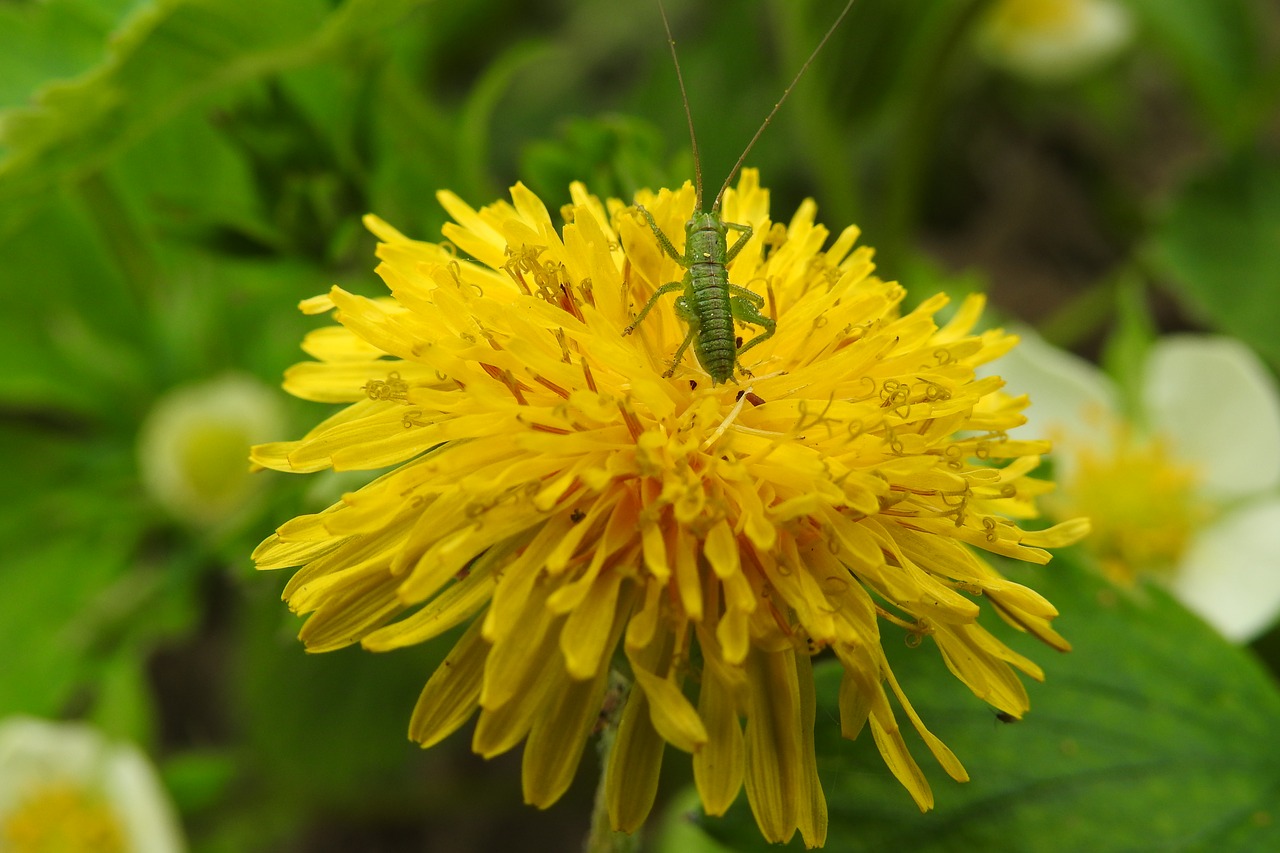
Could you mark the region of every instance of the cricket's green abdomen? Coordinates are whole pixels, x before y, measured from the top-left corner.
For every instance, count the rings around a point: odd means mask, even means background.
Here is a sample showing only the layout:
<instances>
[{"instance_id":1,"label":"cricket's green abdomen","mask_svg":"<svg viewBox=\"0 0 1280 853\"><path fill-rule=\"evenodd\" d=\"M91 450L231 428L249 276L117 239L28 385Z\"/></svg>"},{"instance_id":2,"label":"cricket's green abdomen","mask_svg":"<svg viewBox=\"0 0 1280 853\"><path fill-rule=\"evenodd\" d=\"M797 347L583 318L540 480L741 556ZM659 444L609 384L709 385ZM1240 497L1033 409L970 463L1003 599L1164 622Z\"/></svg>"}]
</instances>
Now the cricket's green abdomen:
<instances>
[{"instance_id":1,"label":"cricket's green abdomen","mask_svg":"<svg viewBox=\"0 0 1280 853\"><path fill-rule=\"evenodd\" d=\"M726 251L726 234L724 226L718 217L696 214L687 227L685 252L689 265L690 306L697 315L699 327L693 348L699 363L711 376L714 384L719 384L731 378L735 369L737 350L726 268L724 262Z\"/></svg>"}]
</instances>

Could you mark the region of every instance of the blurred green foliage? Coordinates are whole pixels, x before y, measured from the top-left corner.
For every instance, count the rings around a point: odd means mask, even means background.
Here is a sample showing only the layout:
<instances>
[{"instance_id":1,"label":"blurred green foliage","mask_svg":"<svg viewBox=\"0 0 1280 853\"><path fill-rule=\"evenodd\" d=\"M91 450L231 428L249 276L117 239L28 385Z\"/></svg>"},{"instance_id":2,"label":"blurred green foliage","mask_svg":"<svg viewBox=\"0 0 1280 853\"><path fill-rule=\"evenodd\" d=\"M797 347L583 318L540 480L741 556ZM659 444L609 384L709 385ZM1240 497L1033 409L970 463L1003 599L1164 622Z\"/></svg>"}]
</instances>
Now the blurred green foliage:
<instances>
[{"instance_id":1,"label":"blurred green foliage","mask_svg":"<svg viewBox=\"0 0 1280 853\"><path fill-rule=\"evenodd\" d=\"M433 193L447 187L478 207L522 179L556 209L574 179L607 196L692 177L685 118L655 4L499 0L50 0L0 3L0 280L4 301L0 388L5 596L0 596L0 712L82 717L153 748L199 850L489 848L516 834L549 850L574 846L584 832L593 770L557 811L545 816L520 807L516 767L470 759L460 739L422 756L403 739L413 699L444 646L380 657L353 652L305 659L293 636L298 624L276 601L283 578L252 575L246 555L276 523L321 505L303 483L267 477L265 498L232 526L202 530L176 521L141 490L136 461L137 426L167 389L235 369L275 384L311 322L293 305L335 283L376 294L371 240L358 221L372 210L415 238L434 239L444 218ZM1278 317L1280 14L1268 0L1129 0L1138 34L1126 54L1080 79L1044 88L989 68L972 49L971 29L988 4L974 0L861 0L752 154L780 217L812 195L830 227L861 223L886 276L902 278L914 296L988 289L1000 310L1036 324L1057 343L1105 350L1120 379L1157 331L1199 326L1238 336L1280 365L1272 318ZM1091 620L1089 596L1057 579L1048 585L1079 652L1049 669L1031 720L1007 731L923 677L909 688L976 776L968 794L938 783L939 812L920 819L865 745L829 793L841 833L929 850L942 823L994 849L1028 817L1006 780L1057 790L1019 771L1014 759L1071 739L1090 751L1112 739L1213 774L1214 762L1246 757L1223 790L1133 791L1134 817L1182 810L1191 827L1238 791L1250 809L1266 756L1240 744L1265 742L1277 695L1240 651L1215 642L1164 598L1140 613L1127 603ZM833 1L669 2L708 185L717 185L838 10ZM1235 696L1228 721L1207 725L1208 699L1179 692L1169 660L1216 696ZM1105 802L1035 796L1043 822ZM319 419L318 407L296 404L292 435ZM1123 669L1085 676L1112 663L1098 648L1130 649ZM1096 771L1114 781L1121 756ZM1123 801L1124 787L1090 789ZM837 810L846 793L862 810Z\"/></svg>"}]
</instances>

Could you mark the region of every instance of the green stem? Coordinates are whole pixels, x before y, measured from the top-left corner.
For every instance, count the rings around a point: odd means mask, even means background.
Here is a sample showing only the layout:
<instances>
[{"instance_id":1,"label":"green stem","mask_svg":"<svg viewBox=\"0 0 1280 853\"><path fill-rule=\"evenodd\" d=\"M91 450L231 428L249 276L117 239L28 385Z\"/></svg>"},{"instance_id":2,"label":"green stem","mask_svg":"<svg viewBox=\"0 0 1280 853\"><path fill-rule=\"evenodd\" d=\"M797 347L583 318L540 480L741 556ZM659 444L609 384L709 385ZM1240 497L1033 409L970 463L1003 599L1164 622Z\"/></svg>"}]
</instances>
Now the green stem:
<instances>
[{"instance_id":1,"label":"green stem","mask_svg":"<svg viewBox=\"0 0 1280 853\"><path fill-rule=\"evenodd\" d=\"M590 832L584 848L585 853L636 853L639 849L639 833L629 834L613 831L609 819L606 792L610 757L616 736L620 713L612 713L607 716L599 736L598 748L601 770L593 808ZM626 679L614 670L609 677L610 690L625 690Z\"/></svg>"}]
</instances>

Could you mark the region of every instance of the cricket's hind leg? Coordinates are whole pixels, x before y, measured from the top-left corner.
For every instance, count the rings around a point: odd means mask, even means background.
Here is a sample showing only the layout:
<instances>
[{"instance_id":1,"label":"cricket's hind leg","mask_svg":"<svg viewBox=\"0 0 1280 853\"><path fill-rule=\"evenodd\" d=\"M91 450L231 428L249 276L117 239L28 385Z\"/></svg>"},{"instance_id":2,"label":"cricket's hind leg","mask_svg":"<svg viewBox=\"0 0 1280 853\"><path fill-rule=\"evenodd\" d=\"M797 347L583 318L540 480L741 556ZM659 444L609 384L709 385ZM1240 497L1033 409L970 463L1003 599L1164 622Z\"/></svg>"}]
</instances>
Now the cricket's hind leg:
<instances>
[{"instance_id":1,"label":"cricket's hind leg","mask_svg":"<svg viewBox=\"0 0 1280 853\"><path fill-rule=\"evenodd\" d=\"M732 315L735 321L759 327L764 330L742 345L737 351L738 368L746 375L750 375L749 371L741 365L740 360L744 353L771 337L776 332L776 324L773 319L761 313L755 301L759 299L762 306L764 298L750 291L746 291L756 299L750 300L744 296L735 296L730 299ZM730 286L736 290L736 286Z\"/></svg>"},{"instance_id":2,"label":"cricket's hind leg","mask_svg":"<svg viewBox=\"0 0 1280 853\"><path fill-rule=\"evenodd\" d=\"M666 379L671 377L674 373L687 349L698 336L701 328L699 318L695 311L691 308L686 294L678 297L675 302L675 309L678 317L687 324L689 331L677 350L670 367L663 375Z\"/></svg>"},{"instance_id":3,"label":"cricket's hind leg","mask_svg":"<svg viewBox=\"0 0 1280 853\"><path fill-rule=\"evenodd\" d=\"M684 288L685 284L681 281L672 281L663 285L656 290L632 321L623 331L623 336L631 334L652 309L660 298L667 294Z\"/></svg>"}]
</instances>

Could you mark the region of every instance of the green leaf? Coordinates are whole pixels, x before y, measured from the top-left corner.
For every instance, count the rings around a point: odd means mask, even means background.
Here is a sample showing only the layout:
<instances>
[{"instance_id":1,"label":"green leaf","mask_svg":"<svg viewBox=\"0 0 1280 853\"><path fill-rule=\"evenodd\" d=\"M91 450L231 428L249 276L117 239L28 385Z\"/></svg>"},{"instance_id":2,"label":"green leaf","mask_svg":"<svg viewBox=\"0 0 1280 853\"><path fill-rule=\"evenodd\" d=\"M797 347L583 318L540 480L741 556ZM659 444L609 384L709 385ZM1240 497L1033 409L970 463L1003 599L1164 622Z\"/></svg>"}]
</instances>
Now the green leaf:
<instances>
[{"instance_id":1,"label":"green leaf","mask_svg":"<svg viewBox=\"0 0 1280 853\"><path fill-rule=\"evenodd\" d=\"M1046 683L1030 685L1033 709L1021 722L1003 723L949 674L930 643L911 650L889 631L883 639L894 671L923 720L962 760L972 780L956 784L942 773L917 738L911 745L934 789L936 808L922 815L885 767L868 734L854 744L840 739L835 699L840 673L831 663L819 666L817 756L830 811L829 849L848 851L908 850L917 853L969 850L1031 851L1061 853L1152 850L1258 851L1280 849L1275 794L1280 785L1280 745L1274 736L1280 701L1276 685L1247 651L1229 644L1155 586L1120 593L1089 572L1062 560L1042 569L1007 568L1014 580L1034 583L1063 613L1056 626L1074 643L1074 652L1060 656L1018 635L1012 643L1044 665ZM724 821L706 821L710 833L744 851L777 849L763 843L742 797Z\"/></svg>"},{"instance_id":2,"label":"green leaf","mask_svg":"<svg viewBox=\"0 0 1280 853\"><path fill-rule=\"evenodd\" d=\"M1190 308L1223 331L1240 338L1280 365L1280 335L1276 335L1276 318L1280 316L1280 288L1276 288L1276 251L1280 244L1280 166L1261 155L1240 156L1188 186L1169 208L1146 251L1149 260Z\"/></svg>"},{"instance_id":3,"label":"green leaf","mask_svg":"<svg viewBox=\"0 0 1280 853\"><path fill-rule=\"evenodd\" d=\"M191 814L210 808L228 793L239 769L233 757L225 753L209 750L191 750L166 759L160 768L165 785L171 794L180 813Z\"/></svg>"},{"instance_id":4,"label":"green leaf","mask_svg":"<svg viewBox=\"0 0 1280 853\"><path fill-rule=\"evenodd\" d=\"M130 211L141 220L140 227L160 238L214 243L228 232L251 235L265 243L275 236L263 213L249 164L227 139L224 130L194 113L175 118L149 137L140 141L110 165L115 185L130 200ZM97 220L98 229L106 232L113 223Z\"/></svg>"},{"instance_id":5,"label":"green leaf","mask_svg":"<svg viewBox=\"0 0 1280 853\"><path fill-rule=\"evenodd\" d=\"M5 276L5 332L0 337L0 359L6 366L0 374L0 405L24 411L81 415L129 408L121 389L138 385L146 371L127 342L130 330L136 336L136 304L130 298L127 284L114 267L79 205L54 200L8 239L0 238L0 266Z\"/></svg>"},{"instance_id":6,"label":"green leaf","mask_svg":"<svg viewBox=\"0 0 1280 853\"><path fill-rule=\"evenodd\" d=\"M389 67L370 96L372 113L370 120L372 136L371 172L366 185L370 208L403 232L419 239L430 239L437 234L445 216L433 199L438 189L456 186L456 148L450 128L456 119L430 100L430 92L420 88L412 77L412 69L402 67L402 61Z\"/></svg>"},{"instance_id":7,"label":"green leaf","mask_svg":"<svg viewBox=\"0 0 1280 853\"><path fill-rule=\"evenodd\" d=\"M130 145L151 133L178 114L238 86L325 59L349 49L353 43L374 37L399 21L422 0L377 3L372 0L351 0L326 17L327 4L318 0L294 0L266 3L243 3L238 0L161 0L133 18L113 37L111 54L101 66L73 81L49 85L40 92L34 107L7 113L2 128L7 157L0 165L0 234L12 228L55 187L78 181L97 171Z\"/></svg>"},{"instance_id":8,"label":"green leaf","mask_svg":"<svg viewBox=\"0 0 1280 853\"><path fill-rule=\"evenodd\" d=\"M574 181L583 181L591 192L599 197L632 198L638 189L659 187L667 183L659 165L662 143L658 131L647 122L627 116L611 115L590 119L577 118L566 121L555 140L542 140L529 144L523 153L521 173L530 187L544 199L567 199L569 184Z\"/></svg>"},{"instance_id":9,"label":"green leaf","mask_svg":"<svg viewBox=\"0 0 1280 853\"><path fill-rule=\"evenodd\" d=\"M299 342L305 333L321 324L297 311L297 301L324 291L334 280L322 270L287 257L245 258L196 250L170 252L167 261L174 274L167 291L156 298L157 322L152 332L157 343L156 370L166 385L204 379L225 371L251 371L269 385L277 384L284 369L299 359ZM360 279L376 279L372 274L360 268L353 273Z\"/></svg>"},{"instance_id":10,"label":"green leaf","mask_svg":"<svg viewBox=\"0 0 1280 853\"><path fill-rule=\"evenodd\" d=\"M82 618L91 607L96 607L127 566L141 531L138 511L121 501L112 505L109 490L98 496L88 489L30 493L30 482L4 489L6 500L16 501L0 514L0 541L5 542L4 595L0 597L0 647L11 650L0 670L0 716L16 713L55 716L62 711L76 688L88 681L97 641L93 623ZM16 457L36 448L20 443L7 428L2 435Z\"/></svg>"},{"instance_id":11,"label":"green leaf","mask_svg":"<svg viewBox=\"0 0 1280 853\"><path fill-rule=\"evenodd\" d=\"M0 3L0 110L24 103L39 84L47 80L72 77L101 62L106 46L106 38L135 4L133 0L48 0L38 3Z\"/></svg>"}]
</instances>

